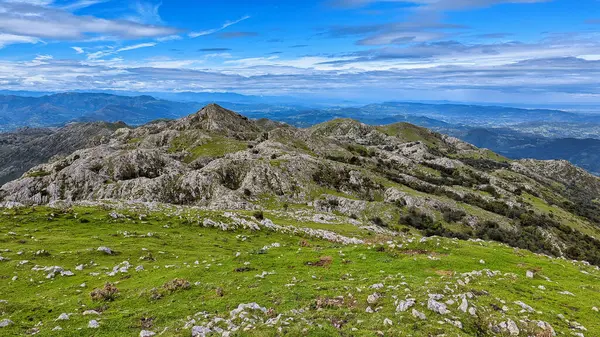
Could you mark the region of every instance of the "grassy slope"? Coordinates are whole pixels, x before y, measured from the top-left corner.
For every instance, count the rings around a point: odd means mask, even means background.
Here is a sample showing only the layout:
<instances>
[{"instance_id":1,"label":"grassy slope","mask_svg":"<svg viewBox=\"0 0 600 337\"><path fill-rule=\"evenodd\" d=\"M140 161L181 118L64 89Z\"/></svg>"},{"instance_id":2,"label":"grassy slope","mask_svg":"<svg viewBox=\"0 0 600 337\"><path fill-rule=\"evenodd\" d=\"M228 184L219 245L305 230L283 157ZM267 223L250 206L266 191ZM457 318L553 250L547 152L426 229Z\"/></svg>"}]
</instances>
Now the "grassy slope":
<instances>
[{"instance_id":1,"label":"grassy slope","mask_svg":"<svg viewBox=\"0 0 600 337\"><path fill-rule=\"evenodd\" d=\"M37 325L39 336L77 336L92 334L96 336L137 336L142 328L142 318L152 318L152 327L146 328L158 332L166 330L162 336L190 336L190 331L183 328L187 317L202 311L224 316L241 303L255 302L286 316L291 309L309 308L281 331L293 335L314 335L327 336L340 334L331 321L345 321L341 328L346 335L371 336L378 330L390 335L423 336L444 333L448 336L478 335L479 327L505 320L491 305L509 307L507 317L547 321L560 333L570 334L569 324L556 316L561 313L566 319L578 321L587 328L586 336L600 336L600 314L591 308L600 305L600 271L582 264L539 256L493 243L470 242L433 238L423 243L412 237L389 238L366 234L363 230L349 231L345 225L342 232L360 235L371 244L347 246L317 239L266 231L223 231L203 227L164 212L151 214L141 222L136 214L129 219L112 219L107 211L94 208L77 208L74 213L60 214L55 210L37 207L37 210L4 210L0 218L0 255L11 260L0 262L0 300L0 320L8 318L16 323L0 331L2 335L20 335ZM479 295L469 301L477 307L478 317L472 317L457 310L457 304L450 305L451 314L442 316L428 310L425 303L428 293L443 293L446 285L457 294L471 292ZM150 299L151 289L175 278L184 278L192 283L191 289L178 291L157 300ZM403 298L408 294L417 299L416 309L427 314L427 321L418 321L408 313L396 313L393 296ZM108 282L114 282L121 292L114 302L93 302L88 293ZM30 270L34 265L61 266L74 272L75 276L46 279L46 272ZM376 290L384 296L377 305L381 310L374 314L365 313L367 296L375 291L368 287L383 282L387 288ZM464 287L457 284L460 273L483 269L498 270L507 275L471 277L471 282ZM345 296L345 307L315 308L316 298ZM255 329L239 334L260 336L281 335L275 329L257 325ZM131 261L129 272L110 276L105 274L122 261ZM324 268L306 265L325 256L333 257L332 265ZM437 322L454 316L464 324L463 330ZM520 308L512 302L520 300L535 308L539 313L519 313ZM95 251L98 246L107 246L117 251L118 255L108 255ZM82 316L82 312L89 309L104 310L100 317ZM86 327L89 319L98 319L101 327L95 331ZM73 313L69 321L54 321L62 312ZM388 240L403 244L402 248L377 245ZM195 216L217 218L219 214L196 211ZM259 249L276 242L282 244L261 254ZM43 257L33 255L38 249L47 249L51 255ZM283 225L293 222L280 216L271 218ZM157 261L139 261L150 251ZM246 263L254 269L246 272L234 272ZM527 270L537 270L534 280L524 277ZM255 276L263 271L276 272L261 279ZM394 321L392 326L383 326L385 317ZM83 271L74 270L77 264L87 264ZM136 265L144 265L145 271L135 272ZM217 295L216 288L223 288L223 298ZM572 292L575 297L558 293L565 290ZM63 331L50 331L59 324ZM30 260L28 264L18 265L20 260ZM312 325L304 324L301 317L306 318ZM152 232L152 237L137 237ZM305 239L310 245L300 244ZM449 291L444 300L451 298Z\"/></svg>"}]
</instances>

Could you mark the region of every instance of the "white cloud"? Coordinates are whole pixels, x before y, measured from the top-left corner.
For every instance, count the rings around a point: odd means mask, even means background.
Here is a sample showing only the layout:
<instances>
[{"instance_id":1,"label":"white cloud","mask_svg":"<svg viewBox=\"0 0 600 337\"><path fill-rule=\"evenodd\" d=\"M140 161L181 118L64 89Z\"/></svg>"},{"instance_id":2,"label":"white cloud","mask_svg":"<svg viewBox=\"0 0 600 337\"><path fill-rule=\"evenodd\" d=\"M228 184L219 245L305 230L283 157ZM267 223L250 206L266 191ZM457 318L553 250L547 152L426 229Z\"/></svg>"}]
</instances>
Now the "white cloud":
<instances>
[{"instance_id":1,"label":"white cloud","mask_svg":"<svg viewBox=\"0 0 600 337\"><path fill-rule=\"evenodd\" d=\"M83 54L84 52L83 48L74 46L75 47L70 47L78 54Z\"/></svg>"},{"instance_id":2,"label":"white cloud","mask_svg":"<svg viewBox=\"0 0 600 337\"><path fill-rule=\"evenodd\" d=\"M233 21L229 21L223 24L221 27L207 30L198 32L193 32L188 34L190 38L194 38L207 35L213 34L220 31L225 29L230 26L234 25L250 18L250 16L243 16L243 17L237 20Z\"/></svg>"},{"instance_id":3,"label":"white cloud","mask_svg":"<svg viewBox=\"0 0 600 337\"><path fill-rule=\"evenodd\" d=\"M97 4L104 3L112 0L79 0L63 6L61 8L68 11L76 11L85 8L93 6Z\"/></svg>"},{"instance_id":4,"label":"white cloud","mask_svg":"<svg viewBox=\"0 0 600 337\"><path fill-rule=\"evenodd\" d=\"M35 6L29 3L0 2L0 33L16 35L40 39L44 38L68 40L81 40L96 35L107 35L128 39L147 38L164 36L174 34L177 30L170 27L144 24L122 20L111 20L88 16L79 16L62 9L40 6L37 1Z\"/></svg>"},{"instance_id":5,"label":"white cloud","mask_svg":"<svg viewBox=\"0 0 600 337\"><path fill-rule=\"evenodd\" d=\"M162 5L162 2L156 3L141 1L139 0L133 3L132 8L136 14L127 18L130 20L136 22L148 24L162 24L163 22L161 16L160 18L159 10Z\"/></svg>"},{"instance_id":6,"label":"white cloud","mask_svg":"<svg viewBox=\"0 0 600 337\"><path fill-rule=\"evenodd\" d=\"M6 46L11 44L24 43L36 44L36 43L40 42L40 40L36 38L25 36L21 36L17 35L0 33L0 49Z\"/></svg>"},{"instance_id":7,"label":"white cloud","mask_svg":"<svg viewBox=\"0 0 600 337\"><path fill-rule=\"evenodd\" d=\"M93 60L120 53L126 51L128 51L143 48L153 47L158 44L154 42L150 42L148 43L142 43L128 46L117 49L110 47L107 49L92 53L87 55L88 59Z\"/></svg>"},{"instance_id":8,"label":"white cloud","mask_svg":"<svg viewBox=\"0 0 600 337\"><path fill-rule=\"evenodd\" d=\"M164 42L177 40L181 40L183 38L179 35L171 35L167 36L156 38L156 41L160 42Z\"/></svg>"}]
</instances>

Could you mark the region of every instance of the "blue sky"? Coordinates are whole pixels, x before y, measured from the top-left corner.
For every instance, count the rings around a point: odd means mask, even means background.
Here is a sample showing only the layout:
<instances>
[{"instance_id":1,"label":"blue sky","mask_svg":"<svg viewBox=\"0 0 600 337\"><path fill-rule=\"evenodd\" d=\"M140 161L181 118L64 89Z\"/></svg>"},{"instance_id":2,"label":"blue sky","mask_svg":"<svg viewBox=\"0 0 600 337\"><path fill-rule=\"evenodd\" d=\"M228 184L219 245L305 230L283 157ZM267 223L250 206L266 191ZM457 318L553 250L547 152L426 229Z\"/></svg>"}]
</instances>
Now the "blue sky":
<instances>
[{"instance_id":1,"label":"blue sky","mask_svg":"<svg viewBox=\"0 0 600 337\"><path fill-rule=\"evenodd\" d=\"M144 92L213 91L261 95L289 95L313 98L360 99L364 101L400 100L440 100L515 103L600 103L600 0L360 0L250 1L228 0L216 1L40 0L0 0L0 89L51 91L86 90L118 90Z\"/></svg>"}]
</instances>

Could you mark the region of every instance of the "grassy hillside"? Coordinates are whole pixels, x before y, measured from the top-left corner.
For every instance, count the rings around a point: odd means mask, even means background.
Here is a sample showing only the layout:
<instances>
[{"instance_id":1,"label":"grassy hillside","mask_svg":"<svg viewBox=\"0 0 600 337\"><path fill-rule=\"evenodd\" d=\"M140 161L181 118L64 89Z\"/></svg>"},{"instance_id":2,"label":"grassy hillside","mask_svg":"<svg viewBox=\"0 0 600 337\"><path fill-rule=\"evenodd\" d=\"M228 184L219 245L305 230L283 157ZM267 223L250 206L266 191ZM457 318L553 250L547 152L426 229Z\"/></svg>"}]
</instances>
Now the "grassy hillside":
<instances>
[{"instance_id":1,"label":"grassy hillside","mask_svg":"<svg viewBox=\"0 0 600 337\"><path fill-rule=\"evenodd\" d=\"M291 208L287 211L243 212L200 211L192 208L156 206L151 210L130 205L127 211L102 206L59 209L46 207L3 209L0 218L0 321L10 324L0 329L0 335L77 336L139 336L142 331L159 333L163 336L202 336L201 331L231 331L230 336L374 336L510 336L541 336L581 334L587 336L600 336L600 314L595 307L600 306L600 272L587 264L544 256L499 244L477 240L466 241L436 237L425 238L413 233L401 234L353 225L351 218ZM235 309L246 303L256 303L258 309ZM42 268L60 266L65 274L51 272ZM99 246L110 248L112 255L98 250ZM88 327L92 319L99 323L97 328Z\"/></svg>"}]
</instances>

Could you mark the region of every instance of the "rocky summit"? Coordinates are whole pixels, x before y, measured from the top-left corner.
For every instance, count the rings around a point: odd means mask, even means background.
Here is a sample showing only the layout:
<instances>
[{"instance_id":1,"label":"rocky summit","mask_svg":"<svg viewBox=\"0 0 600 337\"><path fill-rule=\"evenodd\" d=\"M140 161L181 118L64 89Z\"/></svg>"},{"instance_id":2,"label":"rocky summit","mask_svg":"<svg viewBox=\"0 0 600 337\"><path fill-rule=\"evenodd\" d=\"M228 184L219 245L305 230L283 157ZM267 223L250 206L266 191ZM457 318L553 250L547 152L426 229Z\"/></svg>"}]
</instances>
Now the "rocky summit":
<instances>
[{"instance_id":1,"label":"rocky summit","mask_svg":"<svg viewBox=\"0 0 600 337\"><path fill-rule=\"evenodd\" d=\"M372 126L349 119L337 119L305 129L267 120L253 120L213 104L179 120L159 120L134 128L119 123L89 136L102 135L101 141L82 143L71 154L59 154L0 187L0 201L4 207L0 220L0 275L8 291L0 293L0 333L16 334L121 336L125 335L212 336L348 335L353 336L512 336L600 336L599 292L600 270L600 179L564 161L511 160L448 136L406 123Z\"/></svg>"}]
</instances>

